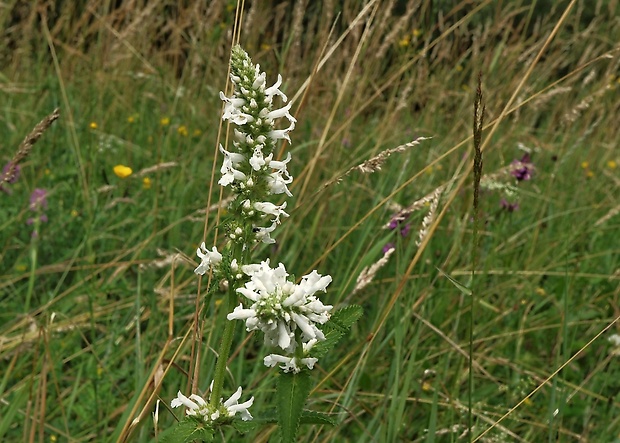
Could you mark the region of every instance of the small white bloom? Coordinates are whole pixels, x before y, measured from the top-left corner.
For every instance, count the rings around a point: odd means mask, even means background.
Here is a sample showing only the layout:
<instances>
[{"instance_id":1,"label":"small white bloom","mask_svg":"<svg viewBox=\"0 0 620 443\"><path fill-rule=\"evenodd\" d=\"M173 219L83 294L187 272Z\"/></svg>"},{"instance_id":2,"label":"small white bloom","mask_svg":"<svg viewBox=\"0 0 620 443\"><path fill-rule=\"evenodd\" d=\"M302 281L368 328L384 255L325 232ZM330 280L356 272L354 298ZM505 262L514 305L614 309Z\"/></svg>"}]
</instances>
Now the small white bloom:
<instances>
[{"instance_id":1,"label":"small white bloom","mask_svg":"<svg viewBox=\"0 0 620 443\"><path fill-rule=\"evenodd\" d=\"M199 415L204 416L208 405L206 401L196 394L192 394L189 398L185 396L179 390L177 396L171 403L171 407L174 408L181 406L185 406L187 408L186 415L191 416L197 416Z\"/></svg>"},{"instance_id":2,"label":"small white bloom","mask_svg":"<svg viewBox=\"0 0 620 443\"><path fill-rule=\"evenodd\" d=\"M171 407L174 408L181 406L186 406L186 415L200 417L206 422L216 422L220 417L225 418L233 418L238 412L244 422L253 418L248 409L253 403L254 397L243 403L238 403L242 393L242 389L240 386L235 393L230 398L224 402L220 400L220 404L217 406L212 405L196 394L192 394L189 398L185 396L179 391L176 398L171 401ZM213 383L211 383L211 390Z\"/></svg>"},{"instance_id":3,"label":"small white bloom","mask_svg":"<svg viewBox=\"0 0 620 443\"><path fill-rule=\"evenodd\" d=\"M286 185L292 183L292 177L288 176L286 178L279 172L272 172L267 178L267 182L270 190L272 194L280 194L285 193L287 196L292 197L292 193L291 193Z\"/></svg>"},{"instance_id":4,"label":"small white bloom","mask_svg":"<svg viewBox=\"0 0 620 443\"><path fill-rule=\"evenodd\" d=\"M239 404L238 401L240 399L242 392L242 388L238 387L237 391L225 402L222 404L227 408L229 417L233 417L236 413L240 413L241 417L243 421L247 421L252 420L253 416L249 413L248 408L252 406L255 397L251 397L249 401Z\"/></svg>"},{"instance_id":5,"label":"small white bloom","mask_svg":"<svg viewBox=\"0 0 620 443\"><path fill-rule=\"evenodd\" d=\"M281 91L280 92L279 88L282 83L282 78L280 74L278 74L278 77L276 83L272 86L266 89L265 90L265 94L269 103L271 103L272 100L274 96L280 96L283 102L285 102L288 100L286 95Z\"/></svg>"},{"instance_id":6,"label":"small white bloom","mask_svg":"<svg viewBox=\"0 0 620 443\"><path fill-rule=\"evenodd\" d=\"M272 140L276 141L282 139L286 139L290 144L291 142L290 138L288 134L289 132L295 129L295 125L296 119L288 114L287 117L289 119L290 123L289 127L285 129L278 130L274 130L270 131L269 136Z\"/></svg>"},{"instance_id":7,"label":"small white bloom","mask_svg":"<svg viewBox=\"0 0 620 443\"><path fill-rule=\"evenodd\" d=\"M204 275L210 266L216 267L222 260L222 255L218 252L216 247L214 246L212 251L209 251L206 247L204 241L197 250L197 254L201 261L200 265L194 270L195 274Z\"/></svg>"},{"instance_id":8,"label":"small white bloom","mask_svg":"<svg viewBox=\"0 0 620 443\"><path fill-rule=\"evenodd\" d=\"M254 149L253 154L249 161L250 165L252 166L253 170L258 171L266 164L264 156L263 158L263 153L262 151L263 145L258 144Z\"/></svg>"},{"instance_id":9,"label":"small white bloom","mask_svg":"<svg viewBox=\"0 0 620 443\"><path fill-rule=\"evenodd\" d=\"M620 335L616 334L614 334L610 336L609 335L608 340L613 346L620 347Z\"/></svg>"},{"instance_id":10,"label":"small white bloom","mask_svg":"<svg viewBox=\"0 0 620 443\"><path fill-rule=\"evenodd\" d=\"M243 107L246 103L245 99L234 96L230 98L224 95L224 93L220 91L220 99L225 102L224 111L222 118L224 120L228 120L236 124L241 126L254 121L254 117L251 115L243 112Z\"/></svg>"},{"instance_id":11,"label":"small white bloom","mask_svg":"<svg viewBox=\"0 0 620 443\"><path fill-rule=\"evenodd\" d=\"M275 222L269 227L254 227L254 233L257 240L265 244L274 244L275 240L269 235L277 228L277 223Z\"/></svg>"},{"instance_id":12,"label":"small white bloom","mask_svg":"<svg viewBox=\"0 0 620 443\"><path fill-rule=\"evenodd\" d=\"M224 160L220 171L223 175L218 182L221 186L226 186L236 181L246 181L246 175L242 172L236 169L241 163L245 161L245 157L241 154L227 151L220 145L220 150L224 155Z\"/></svg>"},{"instance_id":13,"label":"small white bloom","mask_svg":"<svg viewBox=\"0 0 620 443\"><path fill-rule=\"evenodd\" d=\"M290 215L283 210L288 206L286 202L279 206L269 202L255 202L253 206L257 210L265 214L275 216L274 222L280 224L280 217L287 217Z\"/></svg>"},{"instance_id":14,"label":"small white bloom","mask_svg":"<svg viewBox=\"0 0 620 443\"><path fill-rule=\"evenodd\" d=\"M294 357L290 357L284 356L277 354L270 354L264 358L264 362L265 366L270 367L280 364L280 368L286 373L291 372L295 373L299 373L302 369L297 363L298 359ZM311 357L299 359L299 364L304 365L309 368L308 369L312 370L318 359Z\"/></svg>"}]
</instances>

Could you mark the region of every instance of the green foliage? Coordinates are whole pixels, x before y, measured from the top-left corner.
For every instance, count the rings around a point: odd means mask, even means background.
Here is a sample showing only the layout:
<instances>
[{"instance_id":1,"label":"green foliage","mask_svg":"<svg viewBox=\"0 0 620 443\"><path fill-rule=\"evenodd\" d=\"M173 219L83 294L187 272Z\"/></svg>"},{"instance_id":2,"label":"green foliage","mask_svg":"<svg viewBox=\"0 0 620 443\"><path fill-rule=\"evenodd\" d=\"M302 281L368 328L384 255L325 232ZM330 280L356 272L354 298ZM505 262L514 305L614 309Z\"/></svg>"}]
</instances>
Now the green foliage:
<instances>
[{"instance_id":1,"label":"green foliage","mask_svg":"<svg viewBox=\"0 0 620 443\"><path fill-rule=\"evenodd\" d=\"M278 423L280 435L280 441L283 443L292 443L297 441L296 438L302 415L304 405L307 397L312 387L311 378L309 372L304 370L298 373L283 373L278 376L276 394Z\"/></svg>"},{"instance_id":2,"label":"green foliage","mask_svg":"<svg viewBox=\"0 0 620 443\"><path fill-rule=\"evenodd\" d=\"M195 441L206 442L210 442L214 441L215 430L210 427L205 425L205 423L192 417L186 417L162 434L159 441L162 443L190 443Z\"/></svg>"},{"instance_id":3,"label":"green foliage","mask_svg":"<svg viewBox=\"0 0 620 443\"><path fill-rule=\"evenodd\" d=\"M324 334L326 339L317 343L312 349L312 355L317 358L325 356L329 351L334 349L339 342L344 338L347 332L363 315L363 310L360 306L352 305L337 310L333 312L330 319L323 327Z\"/></svg>"}]
</instances>

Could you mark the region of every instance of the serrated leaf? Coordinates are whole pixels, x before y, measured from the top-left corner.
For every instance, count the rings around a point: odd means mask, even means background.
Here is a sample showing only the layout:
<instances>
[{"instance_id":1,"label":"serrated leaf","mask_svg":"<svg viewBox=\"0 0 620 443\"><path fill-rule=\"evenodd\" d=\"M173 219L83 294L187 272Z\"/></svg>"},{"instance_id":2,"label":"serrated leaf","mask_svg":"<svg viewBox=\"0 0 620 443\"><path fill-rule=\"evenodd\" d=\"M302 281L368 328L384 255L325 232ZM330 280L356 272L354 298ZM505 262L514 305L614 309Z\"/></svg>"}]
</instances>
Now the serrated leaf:
<instances>
[{"instance_id":1,"label":"serrated leaf","mask_svg":"<svg viewBox=\"0 0 620 443\"><path fill-rule=\"evenodd\" d=\"M337 423L335 419L326 414L317 411L303 410L300 420L300 423L305 424L309 424L328 425L335 426Z\"/></svg>"},{"instance_id":2,"label":"serrated leaf","mask_svg":"<svg viewBox=\"0 0 620 443\"><path fill-rule=\"evenodd\" d=\"M440 269L436 268L441 274L445 277L458 289L464 294L470 296L472 295L472 290L469 288L465 286L456 280Z\"/></svg>"},{"instance_id":3,"label":"serrated leaf","mask_svg":"<svg viewBox=\"0 0 620 443\"><path fill-rule=\"evenodd\" d=\"M214 437L214 430L203 423L188 417L181 421L171 428L165 431L160 437L159 441L162 443L190 443L195 441L212 442Z\"/></svg>"},{"instance_id":4,"label":"serrated leaf","mask_svg":"<svg viewBox=\"0 0 620 443\"><path fill-rule=\"evenodd\" d=\"M312 357L320 358L326 355L330 350L334 348L344 335L344 332L336 329L332 329L324 332L325 340L319 342L312 348L311 353Z\"/></svg>"},{"instance_id":5,"label":"serrated leaf","mask_svg":"<svg viewBox=\"0 0 620 443\"><path fill-rule=\"evenodd\" d=\"M351 328L354 323L359 320L363 314L363 307L356 305L351 305L346 307L345 307L338 310L333 313L329 321L326 325L345 331Z\"/></svg>"},{"instance_id":6,"label":"serrated leaf","mask_svg":"<svg viewBox=\"0 0 620 443\"><path fill-rule=\"evenodd\" d=\"M258 422L253 421L255 420L248 421L238 420L233 420L232 425L239 433L243 434L252 430L258 426Z\"/></svg>"},{"instance_id":7,"label":"serrated leaf","mask_svg":"<svg viewBox=\"0 0 620 443\"><path fill-rule=\"evenodd\" d=\"M277 399L278 425L280 430L281 442L286 443L294 443L299 426L302 413L303 407L311 389L311 384L310 377L307 371L303 371L297 374L282 374L278 377L276 397Z\"/></svg>"}]
</instances>

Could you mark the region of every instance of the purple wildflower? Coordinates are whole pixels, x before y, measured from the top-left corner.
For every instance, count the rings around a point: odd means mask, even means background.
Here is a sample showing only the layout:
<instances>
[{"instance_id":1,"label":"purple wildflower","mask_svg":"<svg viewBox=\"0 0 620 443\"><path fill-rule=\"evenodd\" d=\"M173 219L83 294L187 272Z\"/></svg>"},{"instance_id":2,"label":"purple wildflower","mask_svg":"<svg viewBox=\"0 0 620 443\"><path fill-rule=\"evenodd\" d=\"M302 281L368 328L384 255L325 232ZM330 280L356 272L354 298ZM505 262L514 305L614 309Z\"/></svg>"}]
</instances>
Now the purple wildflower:
<instances>
[{"instance_id":1,"label":"purple wildflower","mask_svg":"<svg viewBox=\"0 0 620 443\"><path fill-rule=\"evenodd\" d=\"M30 210L35 211L40 211L48 208L48 204L46 199L47 193L46 189L36 188L32 193L30 197Z\"/></svg>"},{"instance_id":2,"label":"purple wildflower","mask_svg":"<svg viewBox=\"0 0 620 443\"><path fill-rule=\"evenodd\" d=\"M400 233L402 237L406 237L410 231L411 227L411 225L410 224L406 224L405 226L401 228Z\"/></svg>"},{"instance_id":3,"label":"purple wildflower","mask_svg":"<svg viewBox=\"0 0 620 443\"><path fill-rule=\"evenodd\" d=\"M47 209L48 205L47 198L47 192L45 189L37 188L31 193L29 204L29 209L36 214L35 215L27 219L26 224L31 225L35 224L35 228L32 234L33 237L38 237L38 229L36 226L39 223L44 223L48 221L48 217L43 211Z\"/></svg>"},{"instance_id":4,"label":"purple wildflower","mask_svg":"<svg viewBox=\"0 0 620 443\"><path fill-rule=\"evenodd\" d=\"M395 244L391 242L390 242L386 244L382 249L383 254L386 254L389 250L394 249L395 249Z\"/></svg>"},{"instance_id":5,"label":"purple wildflower","mask_svg":"<svg viewBox=\"0 0 620 443\"><path fill-rule=\"evenodd\" d=\"M501 208L506 210L509 212L513 212L517 210L518 210L519 206L518 202L512 203L509 202L505 199L501 199L500 204Z\"/></svg>"},{"instance_id":6,"label":"purple wildflower","mask_svg":"<svg viewBox=\"0 0 620 443\"><path fill-rule=\"evenodd\" d=\"M519 181L526 181L531 179L532 172L534 167L531 161L530 155L526 153L520 160L515 160L511 163L514 165L514 169L511 170L511 175L515 177Z\"/></svg>"}]
</instances>

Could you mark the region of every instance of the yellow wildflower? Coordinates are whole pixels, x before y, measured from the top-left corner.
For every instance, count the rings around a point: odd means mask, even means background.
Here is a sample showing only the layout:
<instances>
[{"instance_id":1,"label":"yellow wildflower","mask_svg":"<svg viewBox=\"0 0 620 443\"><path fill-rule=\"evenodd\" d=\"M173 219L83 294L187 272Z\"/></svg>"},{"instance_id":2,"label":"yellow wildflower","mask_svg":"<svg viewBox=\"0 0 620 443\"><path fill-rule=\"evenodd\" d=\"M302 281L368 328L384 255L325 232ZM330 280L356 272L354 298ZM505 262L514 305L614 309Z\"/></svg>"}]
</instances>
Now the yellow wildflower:
<instances>
[{"instance_id":1,"label":"yellow wildflower","mask_svg":"<svg viewBox=\"0 0 620 443\"><path fill-rule=\"evenodd\" d=\"M146 190L151 188L152 182L150 178L148 177L144 177L142 181L143 183L143 189L145 189Z\"/></svg>"},{"instance_id":2,"label":"yellow wildflower","mask_svg":"<svg viewBox=\"0 0 620 443\"><path fill-rule=\"evenodd\" d=\"M614 160L610 160L606 162L609 169L613 169L612 170L617 168L617 162Z\"/></svg>"},{"instance_id":3,"label":"yellow wildflower","mask_svg":"<svg viewBox=\"0 0 620 443\"><path fill-rule=\"evenodd\" d=\"M136 117L132 115L131 115L127 118L127 122L130 123L134 123L136 121Z\"/></svg>"},{"instance_id":4,"label":"yellow wildflower","mask_svg":"<svg viewBox=\"0 0 620 443\"><path fill-rule=\"evenodd\" d=\"M131 175L133 171L130 167L122 165L115 165L113 169L114 173L120 178L123 179Z\"/></svg>"},{"instance_id":5,"label":"yellow wildflower","mask_svg":"<svg viewBox=\"0 0 620 443\"><path fill-rule=\"evenodd\" d=\"M196 137L198 137L202 135L202 131L199 129L195 129L193 132L193 136Z\"/></svg>"},{"instance_id":6,"label":"yellow wildflower","mask_svg":"<svg viewBox=\"0 0 620 443\"><path fill-rule=\"evenodd\" d=\"M422 31L419 29L417 28L412 31L412 35L417 38L418 37L422 35Z\"/></svg>"},{"instance_id":7,"label":"yellow wildflower","mask_svg":"<svg viewBox=\"0 0 620 443\"><path fill-rule=\"evenodd\" d=\"M405 47L409 45L410 44L410 40L408 36L407 36L403 38L399 41L399 46L401 47Z\"/></svg>"},{"instance_id":8,"label":"yellow wildflower","mask_svg":"<svg viewBox=\"0 0 620 443\"><path fill-rule=\"evenodd\" d=\"M188 130L186 126L184 125L182 125L178 127L177 131L179 135L186 137L188 134Z\"/></svg>"},{"instance_id":9,"label":"yellow wildflower","mask_svg":"<svg viewBox=\"0 0 620 443\"><path fill-rule=\"evenodd\" d=\"M99 127L98 126L97 123L93 121L94 122L90 122L89 127L90 129L95 130Z\"/></svg>"},{"instance_id":10,"label":"yellow wildflower","mask_svg":"<svg viewBox=\"0 0 620 443\"><path fill-rule=\"evenodd\" d=\"M160 125L163 126L168 126L170 123L170 118L168 117L164 117L160 119Z\"/></svg>"},{"instance_id":11,"label":"yellow wildflower","mask_svg":"<svg viewBox=\"0 0 620 443\"><path fill-rule=\"evenodd\" d=\"M594 177L594 175L593 171L589 170L586 173L587 177L590 178Z\"/></svg>"},{"instance_id":12,"label":"yellow wildflower","mask_svg":"<svg viewBox=\"0 0 620 443\"><path fill-rule=\"evenodd\" d=\"M581 164L581 166L583 169L587 169L589 166L589 162L585 161L584 160Z\"/></svg>"},{"instance_id":13,"label":"yellow wildflower","mask_svg":"<svg viewBox=\"0 0 620 443\"><path fill-rule=\"evenodd\" d=\"M79 214L79 213L76 209L72 209L70 213L73 218L77 217Z\"/></svg>"}]
</instances>

